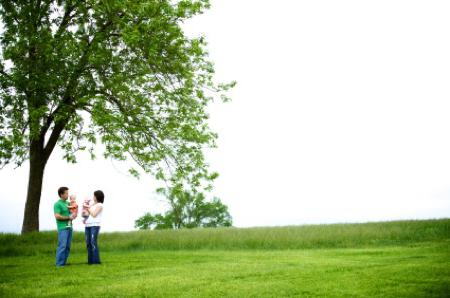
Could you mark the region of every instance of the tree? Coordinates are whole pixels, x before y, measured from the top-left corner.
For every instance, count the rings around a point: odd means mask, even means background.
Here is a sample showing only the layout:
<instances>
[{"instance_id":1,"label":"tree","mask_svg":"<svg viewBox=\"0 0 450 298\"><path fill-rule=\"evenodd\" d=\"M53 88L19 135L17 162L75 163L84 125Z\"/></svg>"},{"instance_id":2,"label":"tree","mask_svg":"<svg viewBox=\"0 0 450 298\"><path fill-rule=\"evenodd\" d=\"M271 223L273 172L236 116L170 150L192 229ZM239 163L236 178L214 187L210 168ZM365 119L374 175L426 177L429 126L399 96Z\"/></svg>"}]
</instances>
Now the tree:
<instances>
[{"instance_id":1,"label":"tree","mask_svg":"<svg viewBox=\"0 0 450 298\"><path fill-rule=\"evenodd\" d=\"M211 202L206 201L205 195L199 192L184 190L181 185L177 185L166 189L158 189L159 193L165 196L169 204L169 209L164 215L147 213L135 221L135 227L141 229L173 229L203 227L228 227L232 225L232 219L226 207L218 198L214 197Z\"/></svg>"},{"instance_id":2,"label":"tree","mask_svg":"<svg viewBox=\"0 0 450 298\"><path fill-rule=\"evenodd\" d=\"M121 160L132 159L144 171L152 174L158 179L166 180L175 170L178 179L182 179L195 186L200 179L210 176L203 154L203 148L215 147L216 134L209 130L205 108L219 94L224 101L228 100L224 92L234 84L217 84L213 82L214 67L208 58L204 37L186 38L181 26L184 21L206 10L209 6L208 1L133 0L77 1L66 0L14 1L2 0L0 8L0 19L4 29L0 36L1 47L0 66L0 167L13 162L18 166L29 160L30 170L22 233L39 230L38 217L43 176L47 162L56 145L62 147L67 162L76 162L75 152L88 149L93 159L95 145L100 142L104 148L104 157ZM139 172L131 167L130 172L138 177Z\"/></svg>"}]
</instances>

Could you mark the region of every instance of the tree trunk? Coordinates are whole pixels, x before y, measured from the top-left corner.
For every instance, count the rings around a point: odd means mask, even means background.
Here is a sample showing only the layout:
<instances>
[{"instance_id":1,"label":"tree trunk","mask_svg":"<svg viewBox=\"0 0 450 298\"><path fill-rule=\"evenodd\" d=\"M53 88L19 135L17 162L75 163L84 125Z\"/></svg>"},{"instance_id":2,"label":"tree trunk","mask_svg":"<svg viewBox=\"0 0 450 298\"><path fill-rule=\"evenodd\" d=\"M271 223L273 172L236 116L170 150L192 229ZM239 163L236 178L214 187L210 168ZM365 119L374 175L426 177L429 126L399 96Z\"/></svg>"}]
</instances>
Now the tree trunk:
<instances>
[{"instance_id":1,"label":"tree trunk","mask_svg":"<svg viewBox=\"0 0 450 298\"><path fill-rule=\"evenodd\" d=\"M40 140L36 141L32 141L30 148L30 160L29 179L26 203L25 206L22 230L22 234L35 231L39 231L39 210L41 195L44 171L47 160L44 155L43 144Z\"/></svg>"}]
</instances>

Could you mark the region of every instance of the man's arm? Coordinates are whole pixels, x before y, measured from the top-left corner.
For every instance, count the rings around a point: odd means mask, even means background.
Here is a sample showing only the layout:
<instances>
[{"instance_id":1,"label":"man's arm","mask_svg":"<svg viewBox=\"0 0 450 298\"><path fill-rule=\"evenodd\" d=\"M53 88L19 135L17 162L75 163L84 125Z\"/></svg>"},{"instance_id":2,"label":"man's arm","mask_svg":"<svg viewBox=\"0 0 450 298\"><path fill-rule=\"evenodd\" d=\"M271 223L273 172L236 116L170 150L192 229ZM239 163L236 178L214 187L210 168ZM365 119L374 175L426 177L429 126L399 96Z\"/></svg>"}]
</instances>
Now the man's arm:
<instances>
[{"instance_id":1,"label":"man's arm","mask_svg":"<svg viewBox=\"0 0 450 298\"><path fill-rule=\"evenodd\" d=\"M73 215L69 216L63 216L58 213L55 213L55 218L58 220L70 220L75 218L71 216Z\"/></svg>"}]
</instances>

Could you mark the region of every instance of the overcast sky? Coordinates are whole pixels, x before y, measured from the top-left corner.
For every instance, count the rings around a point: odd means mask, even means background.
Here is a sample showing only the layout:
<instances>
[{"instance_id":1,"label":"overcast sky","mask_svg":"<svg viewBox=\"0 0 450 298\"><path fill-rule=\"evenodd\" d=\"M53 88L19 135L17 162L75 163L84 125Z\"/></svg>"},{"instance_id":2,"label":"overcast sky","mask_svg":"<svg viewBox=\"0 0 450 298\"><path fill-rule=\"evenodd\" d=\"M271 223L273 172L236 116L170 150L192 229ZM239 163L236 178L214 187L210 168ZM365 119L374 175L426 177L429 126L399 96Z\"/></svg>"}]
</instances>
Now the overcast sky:
<instances>
[{"instance_id":1,"label":"overcast sky","mask_svg":"<svg viewBox=\"0 0 450 298\"><path fill-rule=\"evenodd\" d=\"M299 1L225 0L212 2L212 9L185 25L188 35L204 34L209 42L210 57L215 62L218 81L236 80L239 84L230 94L234 100L228 104L216 103L210 107L211 127L219 134L218 149L206 153L212 169L220 173L213 195L219 196L228 207L237 227L291 225L310 223L356 222L403 219L418 219L450 217L450 20L450 1ZM78 164L70 165L62 161L60 151L55 151L46 168L40 210L40 230L56 229L53 208L59 186L65 185L81 199L99 188L106 192L102 231L133 230L135 219L147 212L163 211L165 205L154 192L157 186L151 177L133 178L127 174L127 165L109 160L90 161L86 155L80 155ZM0 232L20 232L28 178L28 165L18 169L6 168L0 171ZM79 219L75 224L76 230L83 230Z\"/></svg>"}]
</instances>

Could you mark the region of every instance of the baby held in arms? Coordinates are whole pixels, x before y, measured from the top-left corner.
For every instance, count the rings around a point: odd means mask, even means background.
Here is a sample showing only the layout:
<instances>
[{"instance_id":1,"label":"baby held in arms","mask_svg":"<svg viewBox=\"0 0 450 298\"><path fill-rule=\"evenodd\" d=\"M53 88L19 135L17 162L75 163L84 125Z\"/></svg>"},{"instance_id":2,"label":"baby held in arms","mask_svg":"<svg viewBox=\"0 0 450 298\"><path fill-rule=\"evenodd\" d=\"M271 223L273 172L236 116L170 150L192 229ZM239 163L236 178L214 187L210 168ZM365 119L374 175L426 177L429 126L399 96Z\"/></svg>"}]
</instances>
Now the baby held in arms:
<instances>
[{"instance_id":1,"label":"baby held in arms","mask_svg":"<svg viewBox=\"0 0 450 298\"><path fill-rule=\"evenodd\" d=\"M82 217L84 218L83 222L84 224L89 216L89 212L88 210L90 206L91 201L90 199L86 197L84 200L82 212Z\"/></svg>"},{"instance_id":2,"label":"baby held in arms","mask_svg":"<svg viewBox=\"0 0 450 298\"><path fill-rule=\"evenodd\" d=\"M75 195L71 195L70 197L70 201L68 205L69 210L71 214L76 215L73 217L76 217L78 213L78 204L76 202L76 197ZM67 226L70 227L72 226L72 220L70 220Z\"/></svg>"}]
</instances>

